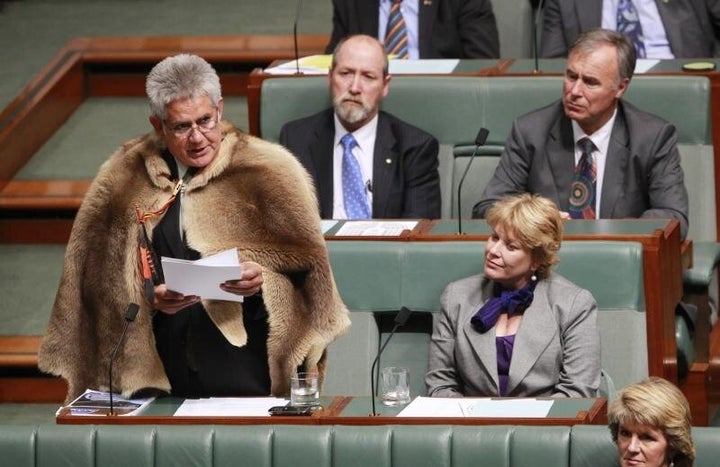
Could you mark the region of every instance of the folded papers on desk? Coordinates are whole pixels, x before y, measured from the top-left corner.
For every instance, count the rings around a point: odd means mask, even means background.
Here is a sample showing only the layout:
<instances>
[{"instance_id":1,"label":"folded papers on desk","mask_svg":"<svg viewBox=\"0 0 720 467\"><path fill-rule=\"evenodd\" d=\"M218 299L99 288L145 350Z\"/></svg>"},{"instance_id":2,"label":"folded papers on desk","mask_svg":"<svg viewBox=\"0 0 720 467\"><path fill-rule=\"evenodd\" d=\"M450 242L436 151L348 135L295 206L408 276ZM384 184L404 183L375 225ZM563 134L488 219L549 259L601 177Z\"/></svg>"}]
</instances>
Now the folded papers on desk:
<instances>
[{"instance_id":1,"label":"folded papers on desk","mask_svg":"<svg viewBox=\"0 0 720 467\"><path fill-rule=\"evenodd\" d=\"M337 236L400 236L404 230L413 230L419 221L346 221L335 234Z\"/></svg>"},{"instance_id":2,"label":"folded papers on desk","mask_svg":"<svg viewBox=\"0 0 720 467\"><path fill-rule=\"evenodd\" d=\"M56 416L64 409L68 408L68 414L76 416L101 416L110 415L110 393L106 392L87 389L84 393L69 404L60 408L56 414ZM116 415L136 415L156 398L152 397L139 399L128 399L119 394L113 393L113 413Z\"/></svg>"},{"instance_id":3,"label":"folded papers on desk","mask_svg":"<svg viewBox=\"0 0 720 467\"><path fill-rule=\"evenodd\" d=\"M243 274L239 263L237 248L232 248L216 254L193 261L174 258L162 257L161 262L166 285L168 289L188 295L196 295L205 299L243 302L242 296L223 291L219 286L226 281L239 279Z\"/></svg>"},{"instance_id":4,"label":"folded papers on desk","mask_svg":"<svg viewBox=\"0 0 720 467\"><path fill-rule=\"evenodd\" d=\"M194 399L185 400L174 414L175 416L270 416L268 410L274 406L282 406L287 405L289 401L286 399L270 397L259 397L237 398L218 397L216 398Z\"/></svg>"},{"instance_id":5,"label":"folded papers on desk","mask_svg":"<svg viewBox=\"0 0 720 467\"><path fill-rule=\"evenodd\" d=\"M399 413L398 417L475 417L498 418L546 418L553 404L554 400L527 398L439 398L418 396L404 409Z\"/></svg>"}]
</instances>

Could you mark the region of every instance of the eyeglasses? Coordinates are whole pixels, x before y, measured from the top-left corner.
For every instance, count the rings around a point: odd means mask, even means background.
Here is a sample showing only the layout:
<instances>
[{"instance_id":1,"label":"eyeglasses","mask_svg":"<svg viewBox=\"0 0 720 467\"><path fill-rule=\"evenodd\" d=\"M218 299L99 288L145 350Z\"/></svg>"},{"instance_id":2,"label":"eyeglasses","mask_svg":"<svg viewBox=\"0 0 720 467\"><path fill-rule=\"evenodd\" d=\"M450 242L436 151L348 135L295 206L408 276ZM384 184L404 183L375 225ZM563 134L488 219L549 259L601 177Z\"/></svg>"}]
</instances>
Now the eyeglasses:
<instances>
[{"instance_id":1,"label":"eyeglasses","mask_svg":"<svg viewBox=\"0 0 720 467\"><path fill-rule=\"evenodd\" d=\"M218 120L217 112L215 116L205 116L193 122L185 122L179 123L171 127L166 126L175 137L180 138L186 138L196 129L205 134L213 130L217 126ZM163 122L167 125L167 122Z\"/></svg>"}]
</instances>

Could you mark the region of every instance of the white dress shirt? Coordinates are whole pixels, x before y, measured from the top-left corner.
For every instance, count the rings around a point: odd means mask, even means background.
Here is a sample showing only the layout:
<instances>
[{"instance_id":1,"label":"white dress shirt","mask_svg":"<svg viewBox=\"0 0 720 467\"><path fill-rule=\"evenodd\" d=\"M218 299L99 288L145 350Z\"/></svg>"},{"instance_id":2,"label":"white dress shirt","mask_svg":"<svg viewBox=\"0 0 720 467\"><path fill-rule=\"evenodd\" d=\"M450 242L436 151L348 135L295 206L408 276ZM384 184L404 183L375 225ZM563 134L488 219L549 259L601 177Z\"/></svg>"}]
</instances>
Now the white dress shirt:
<instances>
[{"instance_id":1,"label":"white dress shirt","mask_svg":"<svg viewBox=\"0 0 720 467\"><path fill-rule=\"evenodd\" d=\"M402 0L400 9L404 19L406 27L408 39L408 59L419 59L419 0ZM390 8L394 0L380 0L379 7L378 39L383 43L385 42L386 32Z\"/></svg>"},{"instance_id":2,"label":"white dress shirt","mask_svg":"<svg viewBox=\"0 0 720 467\"><path fill-rule=\"evenodd\" d=\"M637 12L643 34L642 38L645 48L646 58L665 59L672 59L674 58L655 0L631 0ZM602 23L601 25L603 29L617 30L617 12L618 0L603 0Z\"/></svg>"}]
</instances>

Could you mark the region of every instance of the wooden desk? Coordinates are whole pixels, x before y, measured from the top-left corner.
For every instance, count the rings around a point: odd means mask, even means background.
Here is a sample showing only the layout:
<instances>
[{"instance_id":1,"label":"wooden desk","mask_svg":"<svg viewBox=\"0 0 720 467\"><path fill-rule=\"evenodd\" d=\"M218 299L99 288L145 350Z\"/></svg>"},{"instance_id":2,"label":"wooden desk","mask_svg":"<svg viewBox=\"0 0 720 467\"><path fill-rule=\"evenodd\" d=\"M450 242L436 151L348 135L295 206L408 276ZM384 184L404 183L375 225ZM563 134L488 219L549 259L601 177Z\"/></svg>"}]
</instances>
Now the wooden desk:
<instances>
[{"instance_id":1,"label":"wooden desk","mask_svg":"<svg viewBox=\"0 0 720 467\"><path fill-rule=\"evenodd\" d=\"M435 425L440 424L463 425L529 425L552 426L556 425L569 426L579 424L606 424L607 402L604 398L555 399L547 418L491 418L469 417L465 418L445 417L397 417L403 407L385 407L378 400L376 406L378 416L372 417L369 397L321 397L324 408L315 412L310 416L283 416L261 417L233 416L224 417L178 416L173 415L182 403L183 399L167 397L154 400L140 415L104 417L68 415L66 411L59 414L56 418L57 424L114 424L123 425L156 424L188 425L197 424L251 425L282 424L309 425Z\"/></svg>"}]
</instances>

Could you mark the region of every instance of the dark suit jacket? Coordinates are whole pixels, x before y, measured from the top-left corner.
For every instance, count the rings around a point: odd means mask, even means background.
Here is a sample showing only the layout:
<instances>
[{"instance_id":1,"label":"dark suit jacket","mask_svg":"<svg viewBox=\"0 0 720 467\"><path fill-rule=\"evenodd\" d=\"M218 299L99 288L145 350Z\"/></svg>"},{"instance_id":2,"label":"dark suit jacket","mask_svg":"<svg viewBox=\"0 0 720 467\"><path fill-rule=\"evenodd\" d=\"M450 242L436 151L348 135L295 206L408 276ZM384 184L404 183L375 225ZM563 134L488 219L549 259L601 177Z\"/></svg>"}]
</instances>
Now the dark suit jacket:
<instances>
[{"instance_id":1,"label":"dark suit jacket","mask_svg":"<svg viewBox=\"0 0 720 467\"><path fill-rule=\"evenodd\" d=\"M720 0L674 0L668 1L656 0L659 14L664 26L670 47L676 58L688 58L720 56L720 48L718 44L720 37ZM543 16L540 56L545 57L567 57L569 48L580 34L601 26L602 12L602 0L546 0Z\"/></svg>"},{"instance_id":2,"label":"dark suit jacket","mask_svg":"<svg viewBox=\"0 0 720 467\"><path fill-rule=\"evenodd\" d=\"M499 58L499 39L496 21L490 0L437 0L419 1L419 58ZM330 42L325 53L332 53L337 43L347 35L362 34L378 37L379 0L333 0L333 28Z\"/></svg>"},{"instance_id":3,"label":"dark suit jacket","mask_svg":"<svg viewBox=\"0 0 720 467\"><path fill-rule=\"evenodd\" d=\"M516 335L511 361L507 390L507 396L542 396L595 397L599 388L601 372L600 346L596 302L590 293L555 273L540 281L535 288L533 301L524 314ZM499 392L495 328L483 333L476 331L470 322L471 318L492 295L493 282L478 276L473 276L448 284L441 297L441 312L435 321L430 347L428 371L426 381L429 396L444 397L466 396L470 397L497 396Z\"/></svg>"},{"instance_id":4,"label":"dark suit jacket","mask_svg":"<svg viewBox=\"0 0 720 467\"><path fill-rule=\"evenodd\" d=\"M374 155L372 196L373 200L372 212L374 218L439 218L441 206L438 167L438 141L431 135L384 112L379 112ZM314 115L285 124L281 130L280 143L287 147L300 161L313 177L318 194L321 217L325 219L333 218L333 145L335 133L333 109L327 109Z\"/></svg>"},{"instance_id":5,"label":"dark suit jacket","mask_svg":"<svg viewBox=\"0 0 720 467\"><path fill-rule=\"evenodd\" d=\"M674 126L658 117L640 110L628 103L621 100L610 138L603 182L599 218L667 218L679 220L683 239L688 232L688 199L677 145L677 134ZM514 123L495 173L485 189L481 201L473 207L473 217L483 217L495 201L509 195L524 192L538 193L554 201L562 211L568 211L570 191L575 166L573 133L570 119L566 116L560 101L520 117Z\"/></svg>"}]
</instances>

